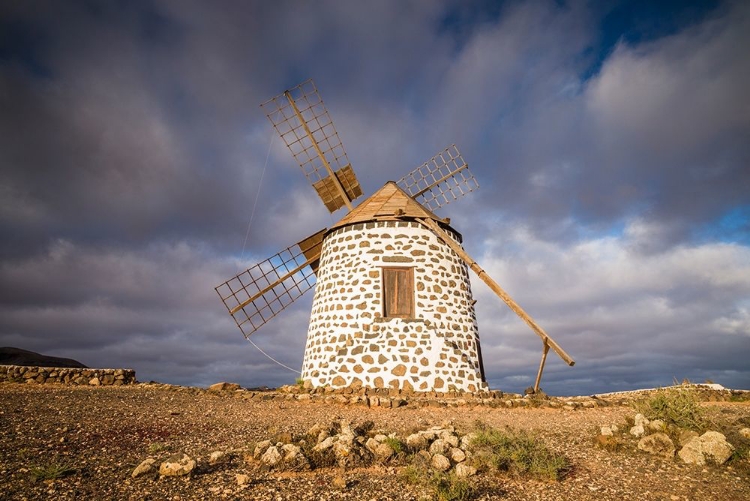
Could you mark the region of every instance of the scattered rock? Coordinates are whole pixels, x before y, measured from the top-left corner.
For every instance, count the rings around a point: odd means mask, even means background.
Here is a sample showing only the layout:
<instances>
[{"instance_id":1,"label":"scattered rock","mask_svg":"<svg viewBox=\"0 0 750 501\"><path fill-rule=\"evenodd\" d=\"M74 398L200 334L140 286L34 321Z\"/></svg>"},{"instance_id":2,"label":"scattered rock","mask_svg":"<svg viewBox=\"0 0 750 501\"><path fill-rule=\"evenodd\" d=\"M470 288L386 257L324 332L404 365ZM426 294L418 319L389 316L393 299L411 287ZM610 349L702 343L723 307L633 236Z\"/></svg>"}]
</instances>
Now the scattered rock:
<instances>
[{"instance_id":1,"label":"scattered rock","mask_svg":"<svg viewBox=\"0 0 750 501\"><path fill-rule=\"evenodd\" d=\"M451 448L449 455L450 455L450 459L455 463L460 463L466 460L466 456L465 452L461 449L456 447L453 448Z\"/></svg>"},{"instance_id":2,"label":"scattered rock","mask_svg":"<svg viewBox=\"0 0 750 501\"><path fill-rule=\"evenodd\" d=\"M208 464L212 466L228 462L229 456L222 451L213 451L209 456Z\"/></svg>"},{"instance_id":3,"label":"scattered rock","mask_svg":"<svg viewBox=\"0 0 750 501\"><path fill-rule=\"evenodd\" d=\"M244 474L236 474L235 476L236 482L239 486L243 486L247 485L250 481L250 477L248 475Z\"/></svg>"},{"instance_id":4,"label":"scattered rock","mask_svg":"<svg viewBox=\"0 0 750 501\"><path fill-rule=\"evenodd\" d=\"M325 432L326 436L328 435L328 431L327 428L319 423L316 423L308 430L307 435L310 437L316 438L316 439L320 436L322 432ZM318 442L320 441L319 439Z\"/></svg>"},{"instance_id":5,"label":"scattered rock","mask_svg":"<svg viewBox=\"0 0 750 501\"><path fill-rule=\"evenodd\" d=\"M366 447L375 457L378 461L383 462L387 460L394 455L395 451L386 443L377 440L377 436L376 438L369 438L366 442Z\"/></svg>"},{"instance_id":6,"label":"scattered rock","mask_svg":"<svg viewBox=\"0 0 750 501\"><path fill-rule=\"evenodd\" d=\"M331 487L337 490L345 490L347 487L347 483L344 477L342 477L344 476L339 474L334 477L331 482Z\"/></svg>"},{"instance_id":7,"label":"scattered rock","mask_svg":"<svg viewBox=\"0 0 750 501\"><path fill-rule=\"evenodd\" d=\"M477 437L477 433L473 432L471 432L461 437L460 442L460 446L463 450L467 450L471 444L476 438Z\"/></svg>"},{"instance_id":8,"label":"scattered rock","mask_svg":"<svg viewBox=\"0 0 750 501\"><path fill-rule=\"evenodd\" d=\"M690 440L694 438L699 437L699 435L697 432L690 430L685 430L680 433L679 440L679 446L684 447Z\"/></svg>"},{"instance_id":9,"label":"scattered rock","mask_svg":"<svg viewBox=\"0 0 750 501\"><path fill-rule=\"evenodd\" d=\"M652 421L648 423L648 428L650 431L657 432L662 432L666 430L666 424L664 421L660 420L656 419L658 420L652 420Z\"/></svg>"},{"instance_id":10,"label":"scattered rock","mask_svg":"<svg viewBox=\"0 0 750 501\"><path fill-rule=\"evenodd\" d=\"M428 445L428 441L423 435L418 433L410 434L406 439L406 443L409 448L415 451L426 449Z\"/></svg>"},{"instance_id":11,"label":"scattered rock","mask_svg":"<svg viewBox=\"0 0 750 501\"><path fill-rule=\"evenodd\" d=\"M270 440L265 440L258 443L255 448L253 454L253 459L260 459L266 451L272 444Z\"/></svg>"},{"instance_id":12,"label":"scattered rock","mask_svg":"<svg viewBox=\"0 0 750 501\"><path fill-rule=\"evenodd\" d=\"M645 428L649 425L649 421L643 414L639 413L638 412L635 416L634 421L634 425L637 426L641 426Z\"/></svg>"},{"instance_id":13,"label":"scattered rock","mask_svg":"<svg viewBox=\"0 0 750 501\"><path fill-rule=\"evenodd\" d=\"M240 389L240 385L235 383L219 382L209 386L208 391L214 392L227 391L234 391Z\"/></svg>"},{"instance_id":14,"label":"scattered rock","mask_svg":"<svg viewBox=\"0 0 750 501\"><path fill-rule=\"evenodd\" d=\"M329 436L322 441L318 443L315 447L312 448L313 452L321 452L331 448L334 444L334 438Z\"/></svg>"},{"instance_id":15,"label":"scattered rock","mask_svg":"<svg viewBox=\"0 0 750 501\"><path fill-rule=\"evenodd\" d=\"M431 466L436 470L442 472L446 471L450 468L451 464L448 458L441 454L433 454L431 461Z\"/></svg>"},{"instance_id":16,"label":"scattered rock","mask_svg":"<svg viewBox=\"0 0 750 501\"><path fill-rule=\"evenodd\" d=\"M750 439L750 428L743 428L739 430L739 433L742 437L746 439Z\"/></svg>"},{"instance_id":17,"label":"scattered rock","mask_svg":"<svg viewBox=\"0 0 750 501\"><path fill-rule=\"evenodd\" d=\"M645 433L644 427L641 425L636 425L632 427L631 427L629 431L629 433L637 438L642 437Z\"/></svg>"},{"instance_id":18,"label":"scattered rock","mask_svg":"<svg viewBox=\"0 0 750 501\"><path fill-rule=\"evenodd\" d=\"M464 463L459 463L461 464L457 464L455 468L456 476L460 478L465 478L476 475L477 471L475 467L468 465Z\"/></svg>"},{"instance_id":19,"label":"scattered rock","mask_svg":"<svg viewBox=\"0 0 750 501\"><path fill-rule=\"evenodd\" d=\"M296 458L301 453L301 449L297 446L292 444L285 444L281 447L283 454L283 461L290 461Z\"/></svg>"},{"instance_id":20,"label":"scattered rock","mask_svg":"<svg viewBox=\"0 0 750 501\"><path fill-rule=\"evenodd\" d=\"M637 448L647 453L668 459L674 459L675 447L671 439L664 432L658 432L644 437L637 443Z\"/></svg>"},{"instance_id":21,"label":"scattered rock","mask_svg":"<svg viewBox=\"0 0 750 501\"><path fill-rule=\"evenodd\" d=\"M449 447L447 443L442 439L438 438L432 442L429 448L429 452L434 455L437 454L443 454L447 451Z\"/></svg>"},{"instance_id":22,"label":"scattered rock","mask_svg":"<svg viewBox=\"0 0 750 501\"><path fill-rule=\"evenodd\" d=\"M155 465L156 460L152 458L148 458L140 463L133 471L131 475L133 479L142 476L156 473Z\"/></svg>"},{"instance_id":23,"label":"scattered rock","mask_svg":"<svg viewBox=\"0 0 750 501\"><path fill-rule=\"evenodd\" d=\"M163 476L181 476L188 475L195 469L196 461L192 459L186 454L182 453L181 457L179 454L171 457L161 464L159 468L159 474Z\"/></svg>"},{"instance_id":24,"label":"scattered rock","mask_svg":"<svg viewBox=\"0 0 750 501\"><path fill-rule=\"evenodd\" d=\"M269 446L263 454L260 459L263 464L267 466L272 467L276 466L282 459L282 457L277 447L275 446Z\"/></svg>"},{"instance_id":25,"label":"scattered rock","mask_svg":"<svg viewBox=\"0 0 750 501\"><path fill-rule=\"evenodd\" d=\"M283 456L284 468L290 470L295 471L310 470L310 465L306 457L302 453L300 447L292 444L284 444L281 449Z\"/></svg>"},{"instance_id":26,"label":"scattered rock","mask_svg":"<svg viewBox=\"0 0 750 501\"><path fill-rule=\"evenodd\" d=\"M454 433L446 431L440 434L440 437L448 447L452 447L455 448L459 446L459 439Z\"/></svg>"},{"instance_id":27,"label":"scattered rock","mask_svg":"<svg viewBox=\"0 0 750 501\"><path fill-rule=\"evenodd\" d=\"M616 438L612 435L604 435L600 434L595 437L594 442L597 446L610 451L618 449L620 444Z\"/></svg>"},{"instance_id":28,"label":"scattered rock","mask_svg":"<svg viewBox=\"0 0 750 501\"><path fill-rule=\"evenodd\" d=\"M602 426L600 430L600 434L603 436L613 436L613 431L610 426Z\"/></svg>"}]
</instances>

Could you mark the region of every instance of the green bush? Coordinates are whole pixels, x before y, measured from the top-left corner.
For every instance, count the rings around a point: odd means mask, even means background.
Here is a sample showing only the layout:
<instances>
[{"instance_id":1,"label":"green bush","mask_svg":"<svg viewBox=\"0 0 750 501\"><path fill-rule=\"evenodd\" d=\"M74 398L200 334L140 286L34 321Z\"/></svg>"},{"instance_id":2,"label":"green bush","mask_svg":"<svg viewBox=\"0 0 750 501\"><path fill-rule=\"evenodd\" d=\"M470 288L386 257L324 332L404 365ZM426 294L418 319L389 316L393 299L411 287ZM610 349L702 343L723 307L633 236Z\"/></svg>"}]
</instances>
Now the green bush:
<instances>
[{"instance_id":1,"label":"green bush","mask_svg":"<svg viewBox=\"0 0 750 501\"><path fill-rule=\"evenodd\" d=\"M687 388L670 388L660 390L650 397L633 403L635 410L641 413L650 420L658 419L663 421L668 425L684 429L701 431L707 426L707 418L694 392Z\"/></svg>"},{"instance_id":2,"label":"green bush","mask_svg":"<svg viewBox=\"0 0 750 501\"><path fill-rule=\"evenodd\" d=\"M473 490L468 481L457 477L454 472L446 473L436 473L432 475L429 482L434 490L437 501L463 501L467 500L472 496Z\"/></svg>"},{"instance_id":3,"label":"green bush","mask_svg":"<svg viewBox=\"0 0 750 501\"><path fill-rule=\"evenodd\" d=\"M148 450L149 454L157 454L157 453L169 450L169 446L167 444L160 442L156 442L149 445Z\"/></svg>"},{"instance_id":4,"label":"green bush","mask_svg":"<svg viewBox=\"0 0 750 501\"><path fill-rule=\"evenodd\" d=\"M470 444L474 466L479 470L505 471L517 476L524 476L547 480L559 480L569 468L569 464L565 457L551 451L537 438L523 431L487 429L480 429Z\"/></svg>"},{"instance_id":5,"label":"green bush","mask_svg":"<svg viewBox=\"0 0 750 501\"><path fill-rule=\"evenodd\" d=\"M31 475L34 481L53 480L69 475L75 472L75 470L70 463L52 463L42 466L34 466L30 468Z\"/></svg>"},{"instance_id":6,"label":"green bush","mask_svg":"<svg viewBox=\"0 0 750 501\"><path fill-rule=\"evenodd\" d=\"M404 452L406 448L405 444L397 438L393 437L387 437L384 441L396 454L400 454Z\"/></svg>"},{"instance_id":7,"label":"green bush","mask_svg":"<svg viewBox=\"0 0 750 501\"><path fill-rule=\"evenodd\" d=\"M427 489L432 493L432 498L438 501L465 501L473 497L474 491L471 485L467 480L459 478L454 472L445 473L439 472L430 472L428 468L425 464L421 464L417 461L407 466L401 473L401 478L406 482L413 485L417 485Z\"/></svg>"}]
</instances>

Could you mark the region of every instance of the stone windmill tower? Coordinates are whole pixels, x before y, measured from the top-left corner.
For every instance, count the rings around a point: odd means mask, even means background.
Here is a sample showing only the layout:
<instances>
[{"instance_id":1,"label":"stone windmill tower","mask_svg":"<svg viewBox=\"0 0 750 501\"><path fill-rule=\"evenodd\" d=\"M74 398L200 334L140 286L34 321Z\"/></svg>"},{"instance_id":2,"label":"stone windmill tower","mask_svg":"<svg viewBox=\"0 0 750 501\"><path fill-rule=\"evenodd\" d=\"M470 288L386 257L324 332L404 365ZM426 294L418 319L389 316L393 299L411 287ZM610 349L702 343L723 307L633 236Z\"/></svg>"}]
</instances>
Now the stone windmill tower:
<instances>
[{"instance_id":1,"label":"stone windmill tower","mask_svg":"<svg viewBox=\"0 0 750 501\"><path fill-rule=\"evenodd\" d=\"M541 337L544 349L534 389L538 387L549 347L571 366L574 362L462 248L460 234L432 211L479 187L456 147L451 146L397 182L390 181L355 208L352 203L363 194L334 126L311 79L261 105L331 214L346 206L347 214L330 228L325 228L216 287L217 292L246 338L312 287L315 291L301 377L313 386L388 388L421 391L479 391L487 389L468 271L469 267Z\"/></svg>"}]
</instances>

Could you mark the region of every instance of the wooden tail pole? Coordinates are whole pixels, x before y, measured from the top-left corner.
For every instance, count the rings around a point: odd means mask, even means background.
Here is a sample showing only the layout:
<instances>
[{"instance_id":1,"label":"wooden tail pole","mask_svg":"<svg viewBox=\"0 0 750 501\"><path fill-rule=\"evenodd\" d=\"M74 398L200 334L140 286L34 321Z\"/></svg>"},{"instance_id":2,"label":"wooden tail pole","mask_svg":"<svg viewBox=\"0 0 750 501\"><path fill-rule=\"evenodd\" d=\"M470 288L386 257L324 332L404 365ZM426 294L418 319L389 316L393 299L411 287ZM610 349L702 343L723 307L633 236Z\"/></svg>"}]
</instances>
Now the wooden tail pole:
<instances>
[{"instance_id":1,"label":"wooden tail pole","mask_svg":"<svg viewBox=\"0 0 750 501\"><path fill-rule=\"evenodd\" d=\"M549 345L545 342L543 342L543 352L538 372L535 382L534 387L534 394L538 393L539 389L539 386L541 379L548 351L549 351Z\"/></svg>"},{"instance_id":2,"label":"wooden tail pole","mask_svg":"<svg viewBox=\"0 0 750 501\"><path fill-rule=\"evenodd\" d=\"M418 218L419 222L430 229L454 251L458 256L462 258L477 275L497 295L541 338L546 347L551 347L569 366L573 366L575 362L520 306L468 255L461 246L450 237L445 232L438 224L433 221L428 219Z\"/></svg>"}]
</instances>

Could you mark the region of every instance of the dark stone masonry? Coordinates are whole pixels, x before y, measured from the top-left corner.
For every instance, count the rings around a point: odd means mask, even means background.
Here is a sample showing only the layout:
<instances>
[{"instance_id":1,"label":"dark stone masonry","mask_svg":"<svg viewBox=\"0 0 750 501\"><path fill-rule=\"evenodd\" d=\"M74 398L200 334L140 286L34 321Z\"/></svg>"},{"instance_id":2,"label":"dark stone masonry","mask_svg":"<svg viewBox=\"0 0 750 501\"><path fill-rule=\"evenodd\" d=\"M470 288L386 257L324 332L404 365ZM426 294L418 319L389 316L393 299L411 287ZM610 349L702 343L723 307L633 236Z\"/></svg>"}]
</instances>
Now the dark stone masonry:
<instances>
[{"instance_id":1,"label":"dark stone masonry","mask_svg":"<svg viewBox=\"0 0 750 501\"><path fill-rule=\"evenodd\" d=\"M0 365L0 382L11 382L35 384L52 384L106 386L116 386L132 384L136 384L135 369L106 369L72 368L36 367L5 365Z\"/></svg>"}]
</instances>

